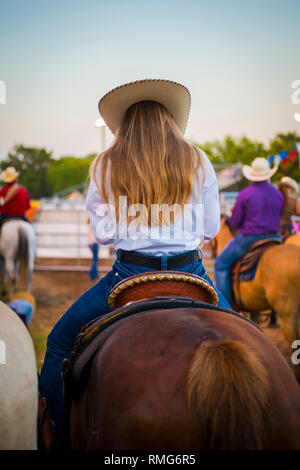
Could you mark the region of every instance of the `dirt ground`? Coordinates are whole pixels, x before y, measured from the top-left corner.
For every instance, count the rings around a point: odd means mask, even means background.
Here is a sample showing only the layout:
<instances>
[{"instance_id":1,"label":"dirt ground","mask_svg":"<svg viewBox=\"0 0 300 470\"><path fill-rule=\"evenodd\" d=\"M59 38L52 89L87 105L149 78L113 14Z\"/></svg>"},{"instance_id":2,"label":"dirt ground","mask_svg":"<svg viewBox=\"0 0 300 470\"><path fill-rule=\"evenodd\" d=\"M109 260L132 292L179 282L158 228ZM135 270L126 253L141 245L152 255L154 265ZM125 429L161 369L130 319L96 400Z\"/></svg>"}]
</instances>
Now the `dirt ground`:
<instances>
[{"instance_id":1,"label":"dirt ground","mask_svg":"<svg viewBox=\"0 0 300 470\"><path fill-rule=\"evenodd\" d=\"M39 271L34 273L32 291L36 301L36 309L29 327L30 332L33 340L37 358L37 365L39 370L41 369L46 348L46 339L52 328L69 307L75 302L78 297L95 284L89 280L88 272L59 272Z\"/></svg>"},{"instance_id":2,"label":"dirt ground","mask_svg":"<svg viewBox=\"0 0 300 470\"><path fill-rule=\"evenodd\" d=\"M36 353L38 370L40 370L42 365L46 348L46 338L55 324L76 299L94 284L89 279L88 272L80 271L69 272L37 271L34 273L32 293L35 297L37 307L30 325L29 329L32 336ZM291 351L279 328L278 329L264 328L265 333L276 345L287 360L291 357Z\"/></svg>"}]
</instances>

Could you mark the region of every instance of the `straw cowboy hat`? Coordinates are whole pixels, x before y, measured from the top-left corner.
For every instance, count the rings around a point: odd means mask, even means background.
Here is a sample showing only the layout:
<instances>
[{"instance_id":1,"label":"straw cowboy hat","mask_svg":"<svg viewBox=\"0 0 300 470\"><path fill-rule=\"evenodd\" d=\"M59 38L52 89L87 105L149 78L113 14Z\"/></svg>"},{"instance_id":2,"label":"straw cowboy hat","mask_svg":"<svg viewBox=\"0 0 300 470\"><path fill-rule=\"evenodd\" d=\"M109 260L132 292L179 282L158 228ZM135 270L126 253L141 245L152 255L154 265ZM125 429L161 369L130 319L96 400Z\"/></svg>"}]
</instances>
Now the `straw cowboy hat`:
<instances>
[{"instance_id":1,"label":"straw cowboy hat","mask_svg":"<svg viewBox=\"0 0 300 470\"><path fill-rule=\"evenodd\" d=\"M297 194L299 193L299 187L296 181L293 179L287 176L283 177L282 177L279 182L279 186L284 185L289 187L290 188Z\"/></svg>"},{"instance_id":2,"label":"straw cowboy hat","mask_svg":"<svg viewBox=\"0 0 300 470\"><path fill-rule=\"evenodd\" d=\"M186 87L179 83L167 80L157 79L147 79L128 83L115 88L103 96L98 103L99 112L106 124L113 134L115 135L121 124L127 109L134 104L143 101L154 101L164 105L173 118L180 130L184 134L186 127L190 110L191 98L189 91Z\"/></svg>"},{"instance_id":3,"label":"straw cowboy hat","mask_svg":"<svg viewBox=\"0 0 300 470\"><path fill-rule=\"evenodd\" d=\"M251 166L245 164L242 169L244 175L248 180L256 182L263 181L270 179L274 175L278 168L277 166L270 168L268 161L264 158L256 158L251 164Z\"/></svg>"},{"instance_id":4,"label":"straw cowboy hat","mask_svg":"<svg viewBox=\"0 0 300 470\"><path fill-rule=\"evenodd\" d=\"M6 183L10 183L16 180L19 175L19 174L14 167L7 167L2 173L2 180Z\"/></svg>"}]
</instances>

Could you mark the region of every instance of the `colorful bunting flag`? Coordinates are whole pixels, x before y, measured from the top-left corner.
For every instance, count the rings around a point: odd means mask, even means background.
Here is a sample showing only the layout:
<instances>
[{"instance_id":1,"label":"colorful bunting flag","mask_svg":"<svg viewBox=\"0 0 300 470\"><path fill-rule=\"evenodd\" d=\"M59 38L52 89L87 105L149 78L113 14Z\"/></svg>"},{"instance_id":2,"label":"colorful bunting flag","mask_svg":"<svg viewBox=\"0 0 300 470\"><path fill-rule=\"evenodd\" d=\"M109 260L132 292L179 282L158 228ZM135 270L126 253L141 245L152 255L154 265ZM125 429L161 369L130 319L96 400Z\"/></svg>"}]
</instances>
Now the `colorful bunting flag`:
<instances>
[{"instance_id":1,"label":"colorful bunting flag","mask_svg":"<svg viewBox=\"0 0 300 470\"><path fill-rule=\"evenodd\" d=\"M278 167L281 161L281 159L280 155L276 155L274 158L274 166Z\"/></svg>"},{"instance_id":2,"label":"colorful bunting flag","mask_svg":"<svg viewBox=\"0 0 300 470\"><path fill-rule=\"evenodd\" d=\"M283 151L279 153L280 156L283 161L288 155L288 151Z\"/></svg>"},{"instance_id":3,"label":"colorful bunting flag","mask_svg":"<svg viewBox=\"0 0 300 470\"><path fill-rule=\"evenodd\" d=\"M288 151L287 150L283 151L276 155L272 155L267 157L270 166L273 164L274 167L278 167L281 162L282 162L282 167L284 170L289 162L293 163L294 164L298 153L299 169L300 167L300 142L299 142L297 143L296 144L296 151L295 149Z\"/></svg>"},{"instance_id":4,"label":"colorful bunting flag","mask_svg":"<svg viewBox=\"0 0 300 470\"><path fill-rule=\"evenodd\" d=\"M289 160L289 158L287 155L283 160L283 169L285 169Z\"/></svg>"},{"instance_id":5,"label":"colorful bunting flag","mask_svg":"<svg viewBox=\"0 0 300 470\"><path fill-rule=\"evenodd\" d=\"M294 163L297 153L296 150L293 150L289 152L289 157L292 163Z\"/></svg>"}]
</instances>

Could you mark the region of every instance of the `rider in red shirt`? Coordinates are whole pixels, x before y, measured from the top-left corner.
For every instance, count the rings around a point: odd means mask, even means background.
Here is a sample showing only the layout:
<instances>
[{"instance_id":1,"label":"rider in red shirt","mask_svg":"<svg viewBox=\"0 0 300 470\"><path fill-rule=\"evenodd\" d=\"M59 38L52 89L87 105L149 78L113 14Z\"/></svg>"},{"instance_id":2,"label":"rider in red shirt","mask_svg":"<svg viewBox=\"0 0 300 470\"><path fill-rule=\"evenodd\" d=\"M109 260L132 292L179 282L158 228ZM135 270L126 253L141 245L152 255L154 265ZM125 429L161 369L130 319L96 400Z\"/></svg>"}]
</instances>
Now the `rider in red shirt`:
<instances>
[{"instance_id":1,"label":"rider in red shirt","mask_svg":"<svg viewBox=\"0 0 300 470\"><path fill-rule=\"evenodd\" d=\"M6 218L20 218L26 221L28 221L25 215L26 210L30 208L30 198L28 193L26 189L22 186L17 183L17 179L19 174L14 167L8 167L2 174L2 179L6 185L0 189L0 225Z\"/></svg>"}]
</instances>

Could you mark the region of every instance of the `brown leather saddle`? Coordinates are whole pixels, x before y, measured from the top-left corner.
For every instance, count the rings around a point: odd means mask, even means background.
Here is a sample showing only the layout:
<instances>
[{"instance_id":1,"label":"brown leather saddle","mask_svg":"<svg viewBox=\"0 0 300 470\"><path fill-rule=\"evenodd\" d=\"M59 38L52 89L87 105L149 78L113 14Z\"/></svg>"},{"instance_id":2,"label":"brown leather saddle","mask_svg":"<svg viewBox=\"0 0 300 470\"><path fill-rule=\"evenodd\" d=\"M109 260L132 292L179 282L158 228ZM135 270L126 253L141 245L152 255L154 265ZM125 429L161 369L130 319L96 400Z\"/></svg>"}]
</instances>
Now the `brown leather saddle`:
<instances>
[{"instance_id":1,"label":"brown leather saddle","mask_svg":"<svg viewBox=\"0 0 300 470\"><path fill-rule=\"evenodd\" d=\"M177 308L182 307L182 303L178 304L179 300L185 301L185 305L191 306L192 301L199 302L203 305L216 305L218 301L218 296L214 288L204 279L196 275L179 271L151 271L129 277L118 283L111 291L108 300L109 307L112 311L85 325L76 339L71 356L71 361L65 360L63 369L64 375L70 377L70 368L72 364L72 379L74 392L74 383L80 384L88 369L87 365L94 354L112 331L123 323L132 314L157 308ZM105 332L107 325L111 327Z\"/></svg>"},{"instance_id":2,"label":"brown leather saddle","mask_svg":"<svg viewBox=\"0 0 300 470\"><path fill-rule=\"evenodd\" d=\"M218 296L214 288L204 279L194 274L186 273L179 271L152 271L136 275L131 276L118 283L111 291L109 295L108 302L111 311L85 325L77 337L71 355L71 361L65 359L64 368L65 372L73 361L73 377L78 384L80 381L77 377L81 377L83 370L95 352L106 338L106 333L104 330L109 326L118 323L109 329L109 334L132 314L157 308L171 308L182 307L182 302L178 304L180 299L190 306L193 301L208 305L216 305L218 302ZM95 341L94 340L102 330L99 340Z\"/></svg>"},{"instance_id":3,"label":"brown leather saddle","mask_svg":"<svg viewBox=\"0 0 300 470\"><path fill-rule=\"evenodd\" d=\"M238 298L235 299L237 304L240 308L244 308L241 301L240 290L240 282L250 281L254 278L257 266L260 258L265 251L270 248L274 246L278 246L282 242L278 239L272 238L267 238L256 241L250 247L248 252L233 265L231 272L232 280L232 284L237 286Z\"/></svg>"},{"instance_id":4,"label":"brown leather saddle","mask_svg":"<svg viewBox=\"0 0 300 470\"><path fill-rule=\"evenodd\" d=\"M75 341L70 360L65 359L63 367L63 373L66 398L70 393L74 396L81 391L89 372L89 366L94 355L114 330L129 320L130 316L137 314L145 314L152 309L201 308L218 310L235 315L257 326L249 320L232 310L217 307L218 297L214 289L208 282L197 275L174 271L152 271L132 276L117 284L112 290L109 296L109 305L113 310L108 313L97 318L84 326Z\"/></svg>"},{"instance_id":5,"label":"brown leather saddle","mask_svg":"<svg viewBox=\"0 0 300 470\"><path fill-rule=\"evenodd\" d=\"M218 296L214 288L204 279L194 274L177 271L159 271L153 271L131 276L120 282L113 288L109 295L108 304L110 309L117 308L134 301L149 299L159 295L168 296L183 296L209 303L218 304Z\"/></svg>"}]
</instances>

